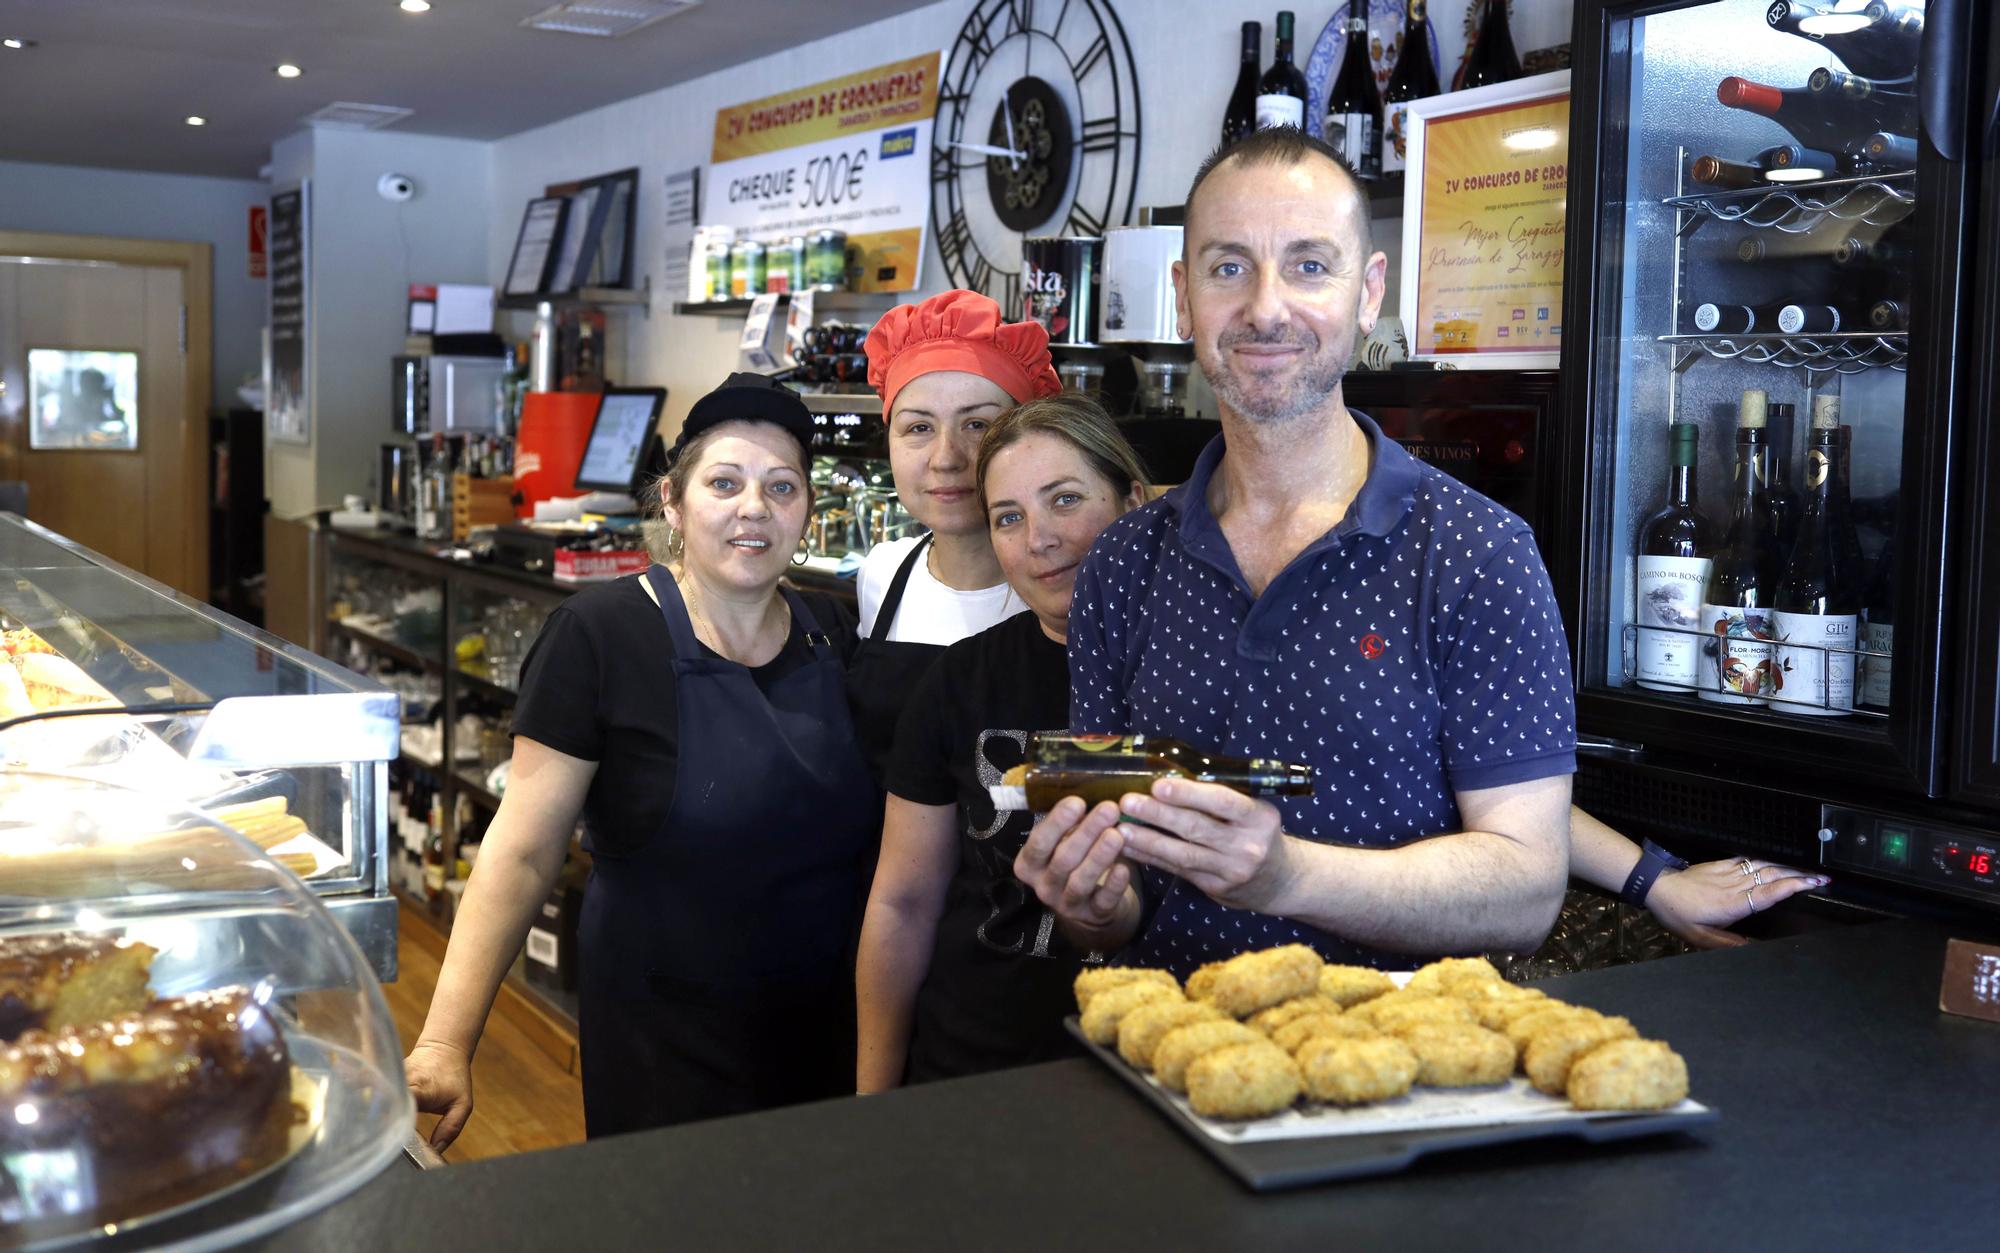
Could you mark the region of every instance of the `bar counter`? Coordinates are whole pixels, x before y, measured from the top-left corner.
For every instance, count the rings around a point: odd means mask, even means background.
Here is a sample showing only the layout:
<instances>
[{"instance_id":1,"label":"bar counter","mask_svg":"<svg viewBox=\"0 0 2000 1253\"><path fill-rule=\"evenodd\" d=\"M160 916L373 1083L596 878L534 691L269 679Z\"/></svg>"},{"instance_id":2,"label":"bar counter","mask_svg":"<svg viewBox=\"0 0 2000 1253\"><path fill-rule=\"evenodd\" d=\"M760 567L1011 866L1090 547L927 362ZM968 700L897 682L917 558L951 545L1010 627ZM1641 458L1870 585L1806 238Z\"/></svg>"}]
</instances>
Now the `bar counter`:
<instances>
[{"instance_id":1,"label":"bar counter","mask_svg":"<svg viewBox=\"0 0 2000 1253\"><path fill-rule=\"evenodd\" d=\"M852 1250L1061 1247L1099 1250L1426 1249L1993 1249L2000 1194L2000 1025L1941 1015L1936 1006L1946 933L1925 922L1882 922L1561 978L1543 984L1552 994L1632 1017L1644 1033L1667 1039L1689 1060L1694 1097L1721 1111L1721 1120L1696 1132L1596 1147L1573 1141L1530 1142L1425 1158L1400 1175L1264 1195L1251 1194L1094 1061L1081 1059L862 1099L830 1102L427 1172L393 1167L341 1203L252 1247L296 1253L375 1248L806 1248L818 1253Z\"/></svg>"}]
</instances>

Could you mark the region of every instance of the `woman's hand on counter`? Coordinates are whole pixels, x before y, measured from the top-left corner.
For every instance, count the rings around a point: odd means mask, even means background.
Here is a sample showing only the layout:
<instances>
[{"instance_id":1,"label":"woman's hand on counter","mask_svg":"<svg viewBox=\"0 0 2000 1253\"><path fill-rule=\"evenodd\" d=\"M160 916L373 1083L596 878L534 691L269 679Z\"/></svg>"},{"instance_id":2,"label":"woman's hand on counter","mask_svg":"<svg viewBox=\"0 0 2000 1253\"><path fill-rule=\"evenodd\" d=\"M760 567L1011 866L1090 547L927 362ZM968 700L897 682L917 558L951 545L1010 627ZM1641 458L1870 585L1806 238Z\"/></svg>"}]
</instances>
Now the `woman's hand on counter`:
<instances>
[{"instance_id":1,"label":"woman's hand on counter","mask_svg":"<svg viewBox=\"0 0 2000 1253\"><path fill-rule=\"evenodd\" d=\"M405 1060L406 1080L420 1112L442 1115L428 1137L432 1147L441 1153L448 1149L464 1127L473 1109L471 1065L469 1056L451 1045L420 1039Z\"/></svg>"},{"instance_id":2,"label":"woman's hand on counter","mask_svg":"<svg viewBox=\"0 0 2000 1253\"><path fill-rule=\"evenodd\" d=\"M1823 887L1829 879L1817 873L1755 859L1738 858L1692 865L1683 870L1664 874L1655 882L1645 901L1647 907L1671 933L1699 949L1745 945L1747 938L1725 930L1753 914L1764 912L1799 892Z\"/></svg>"}]
</instances>

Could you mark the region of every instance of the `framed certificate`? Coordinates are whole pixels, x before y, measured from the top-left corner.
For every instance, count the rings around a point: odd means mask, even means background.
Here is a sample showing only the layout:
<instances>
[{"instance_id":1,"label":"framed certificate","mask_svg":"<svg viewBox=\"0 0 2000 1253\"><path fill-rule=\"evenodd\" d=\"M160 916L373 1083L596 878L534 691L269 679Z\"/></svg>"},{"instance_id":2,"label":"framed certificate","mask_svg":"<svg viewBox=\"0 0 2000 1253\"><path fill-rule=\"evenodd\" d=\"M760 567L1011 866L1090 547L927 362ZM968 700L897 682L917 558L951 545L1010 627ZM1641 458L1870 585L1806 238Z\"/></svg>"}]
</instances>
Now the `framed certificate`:
<instances>
[{"instance_id":1,"label":"framed certificate","mask_svg":"<svg viewBox=\"0 0 2000 1253\"><path fill-rule=\"evenodd\" d=\"M1464 368L1519 369L1556 368L1560 363L1570 76L1567 70L1410 102L1400 306L1413 360L1445 362Z\"/></svg>"},{"instance_id":2,"label":"framed certificate","mask_svg":"<svg viewBox=\"0 0 2000 1253\"><path fill-rule=\"evenodd\" d=\"M526 208L502 293L511 296L539 294L550 290L553 266L557 256L557 244L562 238L569 207L567 197L549 196L531 200Z\"/></svg>"},{"instance_id":3,"label":"framed certificate","mask_svg":"<svg viewBox=\"0 0 2000 1253\"><path fill-rule=\"evenodd\" d=\"M551 283L554 291L571 292L588 287L627 288L631 286L631 241L633 237L639 170L633 168L550 189L550 194L565 193L571 205Z\"/></svg>"}]
</instances>

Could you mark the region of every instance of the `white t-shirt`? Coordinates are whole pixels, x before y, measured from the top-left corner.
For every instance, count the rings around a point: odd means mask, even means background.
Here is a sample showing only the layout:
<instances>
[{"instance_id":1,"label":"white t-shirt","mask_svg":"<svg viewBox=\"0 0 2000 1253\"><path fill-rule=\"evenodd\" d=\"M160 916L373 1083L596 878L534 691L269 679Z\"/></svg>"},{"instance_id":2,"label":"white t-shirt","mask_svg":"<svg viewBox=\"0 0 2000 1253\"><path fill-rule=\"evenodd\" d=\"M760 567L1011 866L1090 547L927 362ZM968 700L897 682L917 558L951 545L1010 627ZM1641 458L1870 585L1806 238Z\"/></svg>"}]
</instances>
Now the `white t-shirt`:
<instances>
[{"instance_id":1,"label":"white t-shirt","mask_svg":"<svg viewBox=\"0 0 2000 1253\"><path fill-rule=\"evenodd\" d=\"M929 571L927 558L919 558L909 577L899 609L886 637L887 641L947 645L987 630L1027 607L1006 583L963 592L942 584ZM900 566L923 538L914 537L877 544L865 556L858 578L861 635L865 638L872 633L876 617Z\"/></svg>"}]
</instances>

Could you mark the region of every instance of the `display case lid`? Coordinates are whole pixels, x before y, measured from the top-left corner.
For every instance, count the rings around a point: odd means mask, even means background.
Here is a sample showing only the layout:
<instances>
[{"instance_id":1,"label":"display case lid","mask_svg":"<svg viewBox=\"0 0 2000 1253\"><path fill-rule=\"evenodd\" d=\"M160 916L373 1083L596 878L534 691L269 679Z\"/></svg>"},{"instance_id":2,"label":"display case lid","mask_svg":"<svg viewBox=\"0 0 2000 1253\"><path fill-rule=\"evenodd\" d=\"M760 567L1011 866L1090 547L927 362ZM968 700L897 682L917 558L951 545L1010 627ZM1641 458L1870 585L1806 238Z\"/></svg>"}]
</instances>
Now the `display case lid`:
<instances>
[{"instance_id":1,"label":"display case lid","mask_svg":"<svg viewBox=\"0 0 2000 1253\"><path fill-rule=\"evenodd\" d=\"M136 792L83 779L0 770L0 1249L42 1249L135 1231L148 1247L199 1250L232 1245L295 1220L358 1187L393 1159L414 1119L396 1031L379 987L352 939L302 883L254 844L210 816Z\"/></svg>"}]
</instances>

